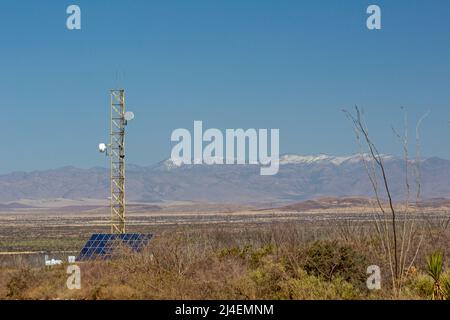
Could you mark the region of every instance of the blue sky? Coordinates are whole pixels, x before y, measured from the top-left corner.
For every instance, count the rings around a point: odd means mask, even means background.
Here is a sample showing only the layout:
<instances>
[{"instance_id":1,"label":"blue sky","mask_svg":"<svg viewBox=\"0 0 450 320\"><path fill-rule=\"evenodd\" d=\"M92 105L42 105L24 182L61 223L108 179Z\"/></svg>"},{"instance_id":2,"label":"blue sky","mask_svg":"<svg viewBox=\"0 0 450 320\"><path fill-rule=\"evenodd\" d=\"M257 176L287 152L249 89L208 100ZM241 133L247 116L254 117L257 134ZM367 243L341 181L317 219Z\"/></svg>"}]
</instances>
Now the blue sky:
<instances>
[{"instance_id":1,"label":"blue sky","mask_svg":"<svg viewBox=\"0 0 450 320\"><path fill-rule=\"evenodd\" d=\"M450 158L450 18L450 2L446 0L370 1L256 1L250 0L204 1L109 1L103 0L43 1L3 0L0 9L0 75L2 124L0 130L3 143L0 160L0 173L21 170L26 171L72 165L81 167L106 166L107 160L97 153L97 144L108 137L108 90L117 86L127 89L127 107L135 112L136 120L128 127L127 158L130 163L148 165L169 157L171 149L170 134L176 128L192 128L194 120L203 120L205 128L280 128L280 153L314 154L318 153L347 154L357 152L352 128L340 109L364 106L372 136L383 153L400 154L401 148L390 130L391 124L401 129L403 118L400 107L407 107L412 130L415 121L430 108L431 114L422 127L422 150L425 155ZM366 7L376 3L382 8L382 31L369 31L366 27ZM80 5L82 12L82 31L66 30L66 7L71 4Z\"/></svg>"}]
</instances>

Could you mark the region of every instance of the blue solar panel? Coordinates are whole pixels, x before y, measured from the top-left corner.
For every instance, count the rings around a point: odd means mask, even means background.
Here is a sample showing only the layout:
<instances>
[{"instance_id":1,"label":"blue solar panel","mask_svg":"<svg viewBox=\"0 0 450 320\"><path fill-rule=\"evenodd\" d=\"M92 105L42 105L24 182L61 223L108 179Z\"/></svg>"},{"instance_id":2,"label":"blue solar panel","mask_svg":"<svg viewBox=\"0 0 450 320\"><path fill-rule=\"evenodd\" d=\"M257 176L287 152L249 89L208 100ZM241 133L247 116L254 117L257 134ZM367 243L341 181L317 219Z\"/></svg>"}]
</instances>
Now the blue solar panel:
<instances>
[{"instance_id":1,"label":"blue solar panel","mask_svg":"<svg viewBox=\"0 0 450 320\"><path fill-rule=\"evenodd\" d=\"M124 244L129 247L135 252L141 251L153 237L153 234L93 234L81 250L76 260L78 261L82 261L98 259L110 259L114 248L119 244Z\"/></svg>"}]
</instances>

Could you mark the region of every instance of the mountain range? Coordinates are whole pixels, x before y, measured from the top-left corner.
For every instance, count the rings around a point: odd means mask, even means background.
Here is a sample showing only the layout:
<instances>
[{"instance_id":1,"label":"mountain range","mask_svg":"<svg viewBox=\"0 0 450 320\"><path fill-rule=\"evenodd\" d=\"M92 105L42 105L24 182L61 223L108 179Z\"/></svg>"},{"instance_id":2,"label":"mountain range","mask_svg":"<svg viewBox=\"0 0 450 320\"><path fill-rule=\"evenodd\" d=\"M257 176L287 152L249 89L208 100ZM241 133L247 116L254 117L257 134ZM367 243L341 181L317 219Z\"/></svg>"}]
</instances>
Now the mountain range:
<instances>
[{"instance_id":1,"label":"mountain range","mask_svg":"<svg viewBox=\"0 0 450 320\"><path fill-rule=\"evenodd\" d=\"M127 201L144 202L173 201L194 201L248 203L296 202L323 197L350 197L354 196L373 197L374 193L364 163L370 163L363 161L362 155L337 156L321 155L313 156L291 155L280 156L280 168L278 174L271 176L261 176L259 165L188 165L178 161L166 160L150 166L141 166L131 165L127 166ZM63 167L51 170L28 172L17 172L0 175L0 202L7 204L23 199L106 199L109 194L109 170L105 168L82 169L74 167ZM435 157L409 161L408 167L402 158L385 155L383 158L391 191L395 199L404 199L407 193L405 172L409 171L408 178L411 196L417 192L417 182L420 173L421 197L425 199L450 197L450 161ZM377 183L382 191L381 180Z\"/></svg>"}]
</instances>

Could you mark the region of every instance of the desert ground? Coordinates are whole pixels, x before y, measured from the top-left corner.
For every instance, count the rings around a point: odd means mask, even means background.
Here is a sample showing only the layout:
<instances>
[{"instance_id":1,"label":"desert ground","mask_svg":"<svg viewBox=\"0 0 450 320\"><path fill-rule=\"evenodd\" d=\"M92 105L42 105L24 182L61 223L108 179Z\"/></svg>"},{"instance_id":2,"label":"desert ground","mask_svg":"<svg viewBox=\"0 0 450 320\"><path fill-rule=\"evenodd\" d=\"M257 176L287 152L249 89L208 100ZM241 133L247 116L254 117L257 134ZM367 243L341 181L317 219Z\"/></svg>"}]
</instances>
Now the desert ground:
<instances>
[{"instance_id":1,"label":"desert ground","mask_svg":"<svg viewBox=\"0 0 450 320\"><path fill-rule=\"evenodd\" d=\"M77 254L92 233L110 233L109 210L105 201L97 200L74 201L61 199L44 201L27 200L4 207L0 213L0 298L7 299L278 299L430 299L433 295L433 282L426 272L427 258L436 251L443 252L444 268L448 267L450 252L450 201L438 199L413 205L406 215L397 217L400 225L403 220L413 221L417 231L412 240L412 249L405 254L412 262L402 274L402 289L394 291L390 279L388 258L382 248L376 222L377 209L372 200L363 198L326 198L290 204L272 203L240 205L236 204L187 202L130 203L127 212L127 231L134 233L151 233L156 236L141 254L123 252L112 261L81 262L84 283L81 290L72 291L65 288L67 257ZM371 291L366 288L366 268L372 264L379 265L384 274L382 290ZM65 261L63 266L44 267L44 255ZM442 279L450 278L445 271Z\"/></svg>"}]
</instances>

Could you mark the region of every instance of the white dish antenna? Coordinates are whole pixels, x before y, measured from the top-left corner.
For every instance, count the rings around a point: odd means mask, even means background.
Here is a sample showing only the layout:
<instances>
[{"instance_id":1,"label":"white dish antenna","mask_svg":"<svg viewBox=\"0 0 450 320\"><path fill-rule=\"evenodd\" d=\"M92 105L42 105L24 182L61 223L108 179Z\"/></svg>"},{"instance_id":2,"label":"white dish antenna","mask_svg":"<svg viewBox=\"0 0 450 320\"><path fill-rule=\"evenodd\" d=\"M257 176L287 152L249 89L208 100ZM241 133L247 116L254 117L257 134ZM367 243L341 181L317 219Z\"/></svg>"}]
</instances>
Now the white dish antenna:
<instances>
[{"instance_id":1,"label":"white dish antenna","mask_svg":"<svg viewBox=\"0 0 450 320\"><path fill-rule=\"evenodd\" d=\"M98 147L100 153L105 153L107 149L107 147L105 143L100 143Z\"/></svg>"},{"instance_id":2,"label":"white dish antenna","mask_svg":"<svg viewBox=\"0 0 450 320\"><path fill-rule=\"evenodd\" d=\"M124 117L126 121L130 121L134 119L135 116L133 112L129 111L127 111L126 113L125 111Z\"/></svg>"}]
</instances>

